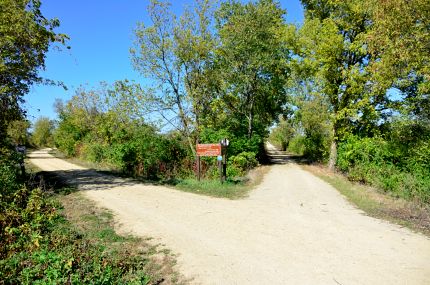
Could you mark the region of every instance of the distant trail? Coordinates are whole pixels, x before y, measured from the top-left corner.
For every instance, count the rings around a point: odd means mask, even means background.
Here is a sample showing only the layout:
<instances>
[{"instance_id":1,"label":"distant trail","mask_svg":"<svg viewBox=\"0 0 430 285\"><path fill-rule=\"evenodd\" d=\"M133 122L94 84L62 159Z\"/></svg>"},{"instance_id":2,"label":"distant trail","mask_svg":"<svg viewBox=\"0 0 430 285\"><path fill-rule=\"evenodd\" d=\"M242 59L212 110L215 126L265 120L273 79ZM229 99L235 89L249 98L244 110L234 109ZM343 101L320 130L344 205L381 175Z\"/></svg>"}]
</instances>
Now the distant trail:
<instances>
[{"instance_id":1,"label":"distant trail","mask_svg":"<svg viewBox=\"0 0 430 285\"><path fill-rule=\"evenodd\" d=\"M141 184L92 172L48 155L46 150L30 153L31 162L43 170L52 171L61 171L62 175L70 176L70 181L82 186L85 195L100 205L113 211L121 229L142 236L150 236L178 254L179 269L186 277L194 277L194 284L340 284L346 285L359 284L419 284L430 285L430 238L393 224L367 216L352 206L331 186L291 162L281 165L274 165L259 186L245 199L232 201L185 193L167 188Z\"/></svg>"}]
</instances>

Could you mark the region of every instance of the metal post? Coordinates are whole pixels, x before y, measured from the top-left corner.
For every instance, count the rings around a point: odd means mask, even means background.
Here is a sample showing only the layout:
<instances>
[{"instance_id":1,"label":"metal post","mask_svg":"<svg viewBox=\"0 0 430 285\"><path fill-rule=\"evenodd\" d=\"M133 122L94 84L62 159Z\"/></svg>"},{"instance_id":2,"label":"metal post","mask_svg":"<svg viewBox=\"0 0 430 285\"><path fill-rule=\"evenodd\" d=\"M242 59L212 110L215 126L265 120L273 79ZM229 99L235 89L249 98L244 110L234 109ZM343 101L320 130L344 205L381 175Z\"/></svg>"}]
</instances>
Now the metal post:
<instances>
[{"instance_id":1,"label":"metal post","mask_svg":"<svg viewBox=\"0 0 430 285\"><path fill-rule=\"evenodd\" d=\"M201 179L201 167L200 156L197 156L197 178L199 182Z\"/></svg>"},{"instance_id":2,"label":"metal post","mask_svg":"<svg viewBox=\"0 0 430 285\"><path fill-rule=\"evenodd\" d=\"M226 181L226 176L227 160L227 156L226 152L223 156L223 162L222 160L223 166L223 181Z\"/></svg>"},{"instance_id":3,"label":"metal post","mask_svg":"<svg viewBox=\"0 0 430 285\"><path fill-rule=\"evenodd\" d=\"M229 140L226 138L225 138L220 141L220 142L222 149L222 159L220 164L221 180L222 182L226 181L226 177L227 159L227 148L229 144Z\"/></svg>"},{"instance_id":4,"label":"metal post","mask_svg":"<svg viewBox=\"0 0 430 285\"><path fill-rule=\"evenodd\" d=\"M220 175L220 182L223 183L223 170L222 161L220 160L218 160L218 164Z\"/></svg>"}]
</instances>

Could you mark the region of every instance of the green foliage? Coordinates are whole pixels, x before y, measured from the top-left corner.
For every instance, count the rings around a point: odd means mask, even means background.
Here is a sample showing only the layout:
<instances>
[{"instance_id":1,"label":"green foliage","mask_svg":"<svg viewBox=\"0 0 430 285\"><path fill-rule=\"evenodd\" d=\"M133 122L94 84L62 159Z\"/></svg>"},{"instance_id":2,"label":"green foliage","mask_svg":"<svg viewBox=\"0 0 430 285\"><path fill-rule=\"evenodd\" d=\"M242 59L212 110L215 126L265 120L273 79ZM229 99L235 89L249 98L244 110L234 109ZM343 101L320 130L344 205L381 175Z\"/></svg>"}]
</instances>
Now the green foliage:
<instances>
[{"instance_id":1,"label":"green foliage","mask_svg":"<svg viewBox=\"0 0 430 285\"><path fill-rule=\"evenodd\" d=\"M278 3L274 1L258 1L244 4L238 1L228 1L222 4L216 13L217 28L221 45L215 51L216 55L213 70L217 75L214 79L216 85L214 90L218 105L214 104L214 112L208 115L214 116L211 120L230 127L233 133L247 135L250 139L254 133L258 136L265 136L267 129L282 111L287 99L284 87L289 71L285 63L290 55L286 50L284 36L286 32L284 20L285 11L280 8Z\"/></svg>"},{"instance_id":2,"label":"green foliage","mask_svg":"<svg viewBox=\"0 0 430 285\"><path fill-rule=\"evenodd\" d=\"M328 1L304 0L305 14L305 24L300 28L297 38L298 44L297 51L298 57L296 65L306 77L310 77L310 82L325 98L328 104L332 123L331 138L333 142L330 148L330 159L329 164L330 168L334 168L337 150L337 143L350 134L360 133L366 136L371 135L376 128L378 121L383 115L379 106L384 106L387 101L386 91L371 87L379 85L370 80L371 76L368 66L376 59L371 57L366 42L366 37L371 28L372 23L366 2L362 0L344 1Z\"/></svg>"},{"instance_id":3,"label":"green foliage","mask_svg":"<svg viewBox=\"0 0 430 285\"><path fill-rule=\"evenodd\" d=\"M171 3L167 1L154 1L148 5L148 12L151 23L150 27L140 22L134 31L135 37L134 47L130 50L134 67L147 78L151 78L157 87L157 91L145 93L142 99L150 112L162 116L166 123L178 130L186 138L191 152L195 155L195 142L198 137L201 120L211 100L206 91L204 83L208 81L205 71L206 66L210 64L215 42L212 34L213 8L212 1L196 1L193 6L186 8L182 16L178 18L170 9Z\"/></svg>"},{"instance_id":4,"label":"green foliage","mask_svg":"<svg viewBox=\"0 0 430 285\"><path fill-rule=\"evenodd\" d=\"M44 81L38 74L40 70L44 68L45 64L45 55L48 51L50 44L54 42L64 42L67 36L55 33L54 29L59 26L59 21L56 19L49 20L43 16L40 9L41 1L37 0L25 0L21 1L11 0L0 0L1 11L0 16L0 129L0 145L2 145L6 136L6 132L9 122L16 120L20 120L24 117L24 112L20 105L23 101L23 97L34 83L40 83Z\"/></svg>"},{"instance_id":5,"label":"green foliage","mask_svg":"<svg viewBox=\"0 0 430 285\"><path fill-rule=\"evenodd\" d=\"M6 207L4 203L9 203L11 198L11 194L19 188L20 188L20 174L18 166L20 161L20 155L9 148L5 147L0 147L0 203L2 203L2 207Z\"/></svg>"},{"instance_id":6,"label":"green foliage","mask_svg":"<svg viewBox=\"0 0 430 285\"><path fill-rule=\"evenodd\" d=\"M124 242L124 238L117 235L109 228L102 224L98 224L98 232L87 232L81 233L75 230L59 213L60 205L54 200L48 197L39 189L31 190L24 186L14 193L14 201L3 208L0 217L1 229L0 278L4 284L49 284L68 283L91 284L147 284L150 279L143 269L143 267L147 261L142 255L131 255L123 250L119 250L107 244Z\"/></svg>"},{"instance_id":7,"label":"green foliage","mask_svg":"<svg viewBox=\"0 0 430 285\"><path fill-rule=\"evenodd\" d=\"M330 137L324 135L318 132L319 133L313 133L306 136L302 141L303 145L303 155L312 161L326 162L329 157Z\"/></svg>"},{"instance_id":8,"label":"green foliage","mask_svg":"<svg viewBox=\"0 0 430 285\"><path fill-rule=\"evenodd\" d=\"M106 158L106 146L103 145L95 142L96 143L87 144L83 145L80 149L81 156L86 160L90 161L91 162L99 163L105 160Z\"/></svg>"},{"instance_id":9,"label":"green foliage","mask_svg":"<svg viewBox=\"0 0 430 285\"><path fill-rule=\"evenodd\" d=\"M256 134L254 134L250 139L246 134L239 136L230 132L226 129L215 130L211 128L204 128L201 132L201 143L217 143L225 138L229 139L230 143L227 149L227 157L228 161L227 166L227 177L239 177L243 175L252 168L258 165L258 158L261 159L264 154L264 139ZM217 177L218 173L216 162L212 161L208 163L213 167L203 169L206 174L210 177Z\"/></svg>"},{"instance_id":10,"label":"green foliage","mask_svg":"<svg viewBox=\"0 0 430 285\"><path fill-rule=\"evenodd\" d=\"M28 144L28 136L29 138L28 131L29 127L30 129L30 124L28 121L24 120L18 120L14 121L10 121L7 130L7 134L11 140L15 145L24 145Z\"/></svg>"},{"instance_id":11,"label":"green foliage","mask_svg":"<svg viewBox=\"0 0 430 285\"><path fill-rule=\"evenodd\" d=\"M346 141L339 146L339 154L337 162L338 167L342 171L346 171L357 164L367 164L371 163L377 165L382 165L388 162L393 160L393 156L390 150L389 144L381 138L360 138L356 136L350 136Z\"/></svg>"},{"instance_id":12,"label":"green foliage","mask_svg":"<svg viewBox=\"0 0 430 285\"><path fill-rule=\"evenodd\" d=\"M134 119L130 112L123 110L123 105L129 98L123 94L125 86L118 83L114 89L90 90L80 89L72 99L64 105L58 104L57 109L60 118L57 128L54 133L55 143L61 151L70 156L79 156L85 160L98 163L107 164L125 173L152 179L165 178L181 173L180 165L187 155L183 141L174 135L162 135L157 133L155 128L146 124L139 118Z\"/></svg>"},{"instance_id":13,"label":"green foliage","mask_svg":"<svg viewBox=\"0 0 430 285\"><path fill-rule=\"evenodd\" d=\"M34 125L33 132L31 136L31 140L34 145L38 147L51 146L53 146L53 137L54 123L53 121L46 117L42 117L38 118Z\"/></svg>"},{"instance_id":14,"label":"green foliage","mask_svg":"<svg viewBox=\"0 0 430 285\"><path fill-rule=\"evenodd\" d=\"M246 172L255 167L259 164L256 158L256 154L253 152L242 152L238 154L230 157L229 160L229 164L227 170L227 175L230 177L235 177L242 176L247 173Z\"/></svg>"},{"instance_id":15,"label":"green foliage","mask_svg":"<svg viewBox=\"0 0 430 285\"><path fill-rule=\"evenodd\" d=\"M281 115L279 122L276 127L272 130L269 137L269 141L274 145L284 151L287 150L287 149L292 138L294 137L295 131L293 124L289 120L285 120Z\"/></svg>"},{"instance_id":16,"label":"green foliage","mask_svg":"<svg viewBox=\"0 0 430 285\"><path fill-rule=\"evenodd\" d=\"M381 88L397 88L404 93L405 98L397 103L396 109L400 109L410 115L415 116L430 123L430 107L429 100L430 82L429 78L430 70L428 59L430 48L427 44L430 39L429 27L430 23L430 4L425 0L388 0L383 2L373 0L368 3L374 23L373 28L367 36L368 44L372 55L379 58L371 67L374 79Z\"/></svg>"},{"instance_id":17,"label":"green foliage","mask_svg":"<svg viewBox=\"0 0 430 285\"><path fill-rule=\"evenodd\" d=\"M415 199L423 203L428 203L430 200L430 185L429 150L427 141L423 141L415 147L401 151L399 147L404 142L392 140L388 141L378 137L372 138L360 138L355 136L351 136L339 145L339 154L337 162L339 169L347 173L349 179L371 184L398 197L410 199Z\"/></svg>"},{"instance_id":18,"label":"green foliage","mask_svg":"<svg viewBox=\"0 0 430 285\"><path fill-rule=\"evenodd\" d=\"M303 155L305 151L305 141L306 137L298 134L290 140L288 148L288 151L298 155Z\"/></svg>"}]
</instances>

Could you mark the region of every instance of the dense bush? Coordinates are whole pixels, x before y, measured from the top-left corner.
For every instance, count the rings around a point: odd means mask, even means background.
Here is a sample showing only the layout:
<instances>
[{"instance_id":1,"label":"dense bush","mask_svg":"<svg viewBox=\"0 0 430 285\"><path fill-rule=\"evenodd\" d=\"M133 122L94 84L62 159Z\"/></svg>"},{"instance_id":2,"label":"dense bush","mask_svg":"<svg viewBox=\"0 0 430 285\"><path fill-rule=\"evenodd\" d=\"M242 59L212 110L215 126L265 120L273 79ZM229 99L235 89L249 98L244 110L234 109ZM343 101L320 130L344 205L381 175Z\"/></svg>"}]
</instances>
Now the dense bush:
<instances>
[{"instance_id":1,"label":"dense bush","mask_svg":"<svg viewBox=\"0 0 430 285\"><path fill-rule=\"evenodd\" d=\"M144 123L140 120L132 120L112 111L102 112L94 108L89 112L80 106L81 102L78 97L74 97L70 102L60 108L58 126L54 133L55 144L59 150L69 156L78 156L87 161L109 165L125 173L152 179L167 178L181 172L178 167L186 156L185 144L176 136L157 133L155 128Z\"/></svg>"},{"instance_id":2,"label":"dense bush","mask_svg":"<svg viewBox=\"0 0 430 285\"><path fill-rule=\"evenodd\" d=\"M258 165L258 162L256 158L256 154L253 152L242 152L238 154L229 158L229 162L227 170L227 175L230 177L243 176L248 171Z\"/></svg>"},{"instance_id":3,"label":"dense bush","mask_svg":"<svg viewBox=\"0 0 430 285\"><path fill-rule=\"evenodd\" d=\"M301 135L298 135L296 136L290 140L288 147L288 151L298 155L303 155L305 150L305 145L304 140L306 139L305 136Z\"/></svg>"},{"instance_id":4,"label":"dense bush","mask_svg":"<svg viewBox=\"0 0 430 285\"><path fill-rule=\"evenodd\" d=\"M415 199L423 203L430 203L430 160L428 142L423 141L412 148L402 151L401 142L391 140L390 142L379 137L369 138L360 138L356 136L350 136L339 145L337 164L339 169L345 172L351 180L370 184L375 186L398 197L410 199Z\"/></svg>"},{"instance_id":5,"label":"dense bush","mask_svg":"<svg viewBox=\"0 0 430 285\"><path fill-rule=\"evenodd\" d=\"M329 156L330 138L322 133L313 133L306 136L303 140L303 155L309 159L313 161L326 162Z\"/></svg>"}]
</instances>

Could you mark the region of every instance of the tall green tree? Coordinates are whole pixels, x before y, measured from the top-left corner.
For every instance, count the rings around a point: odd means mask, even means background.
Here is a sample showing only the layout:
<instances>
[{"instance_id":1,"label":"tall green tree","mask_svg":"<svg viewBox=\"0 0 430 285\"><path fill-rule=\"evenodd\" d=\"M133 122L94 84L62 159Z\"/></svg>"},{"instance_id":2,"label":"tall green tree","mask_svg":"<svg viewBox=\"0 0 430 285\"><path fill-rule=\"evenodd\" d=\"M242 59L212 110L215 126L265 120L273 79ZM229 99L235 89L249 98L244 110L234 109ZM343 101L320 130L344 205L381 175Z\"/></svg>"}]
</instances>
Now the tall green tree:
<instances>
[{"instance_id":1,"label":"tall green tree","mask_svg":"<svg viewBox=\"0 0 430 285\"><path fill-rule=\"evenodd\" d=\"M369 135L375 130L382 111L386 104L386 93L384 89L380 90L369 88L373 83L367 66L374 60L369 52L366 43L366 37L371 27L370 13L365 1L359 0L344 1L318 0L302 0L305 10L305 22L300 31L300 42L303 46L300 51L304 64L310 64L314 72L315 83L328 100L332 117L333 139L330 149L329 168L334 169L336 161L338 142L349 133L361 133Z\"/></svg>"},{"instance_id":2,"label":"tall green tree","mask_svg":"<svg viewBox=\"0 0 430 285\"><path fill-rule=\"evenodd\" d=\"M38 118L34 125L33 130L31 137L32 143L39 147L50 146L54 145L53 144L53 140L54 122L47 117L42 117Z\"/></svg>"},{"instance_id":3,"label":"tall green tree","mask_svg":"<svg viewBox=\"0 0 430 285\"><path fill-rule=\"evenodd\" d=\"M392 0L380 1L374 0L368 2L373 22L373 26L367 37L369 48L373 56L380 59L372 63L371 69L374 77L379 83L378 88L396 88L404 94L404 100L399 105L400 109L418 120L430 123L430 62L429 58L430 50L430 2L426 0Z\"/></svg>"},{"instance_id":4,"label":"tall green tree","mask_svg":"<svg viewBox=\"0 0 430 285\"><path fill-rule=\"evenodd\" d=\"M212 1L206 0L196 1L195 6L187 9L181 17L176 17L170 10L170 2L152 0L148 8L149 14L152 23L150 27L140 22L135 30L135 43L131 51L134 67L146 77L152 79L155 84L154 92L146 92L144 100L150 111L157 113L168 123L181 132L188 141L190 149L195 154L195 140L198 136L201 115L203 111L207 95L201 87L201 81L206 80L203 75L204 66L210 61L214 43L211 26L213 7Z\"/></svg>"},{"instance_id":5,"label":"tall green tree","mask_svg":"<svg viewBox=\"0 0 430 285\"><path fill-rule=\"evenodd\" d=\"M45 56L51 44L55 42L64 43L68 36L54 32L54 29L60 25L58 19L46 19L42 14L40 9L41 1L37 0L0 0L0 144L3 144L6 137L7 126L10 121L22 119L24 115L24 111L20 105L23 101L23 97L34 83L46 82L39 75L39 71L45 67Z\"/></svg>"},{"instance_id":6,"label":"tall green tree","mask_svg":"<svg viewBox=\"0 0 430 285\"><path fill-rule=\"evenodd\" d=\"M216 96L219 101L216 112L231 124L233 131L246 134L250 139L256 128L261 136L282 112L287 99L287 95L284 87L289 74L287 62L289 58L289 52L284 41L287 28L284 18L286 11L280 8L279 1L261 0L244 4L239 1L229 1L222 4L216 15L217 29L220 40L220 44L216 51L215 69L217 74Z\"/></svg>"}]
</instances>

